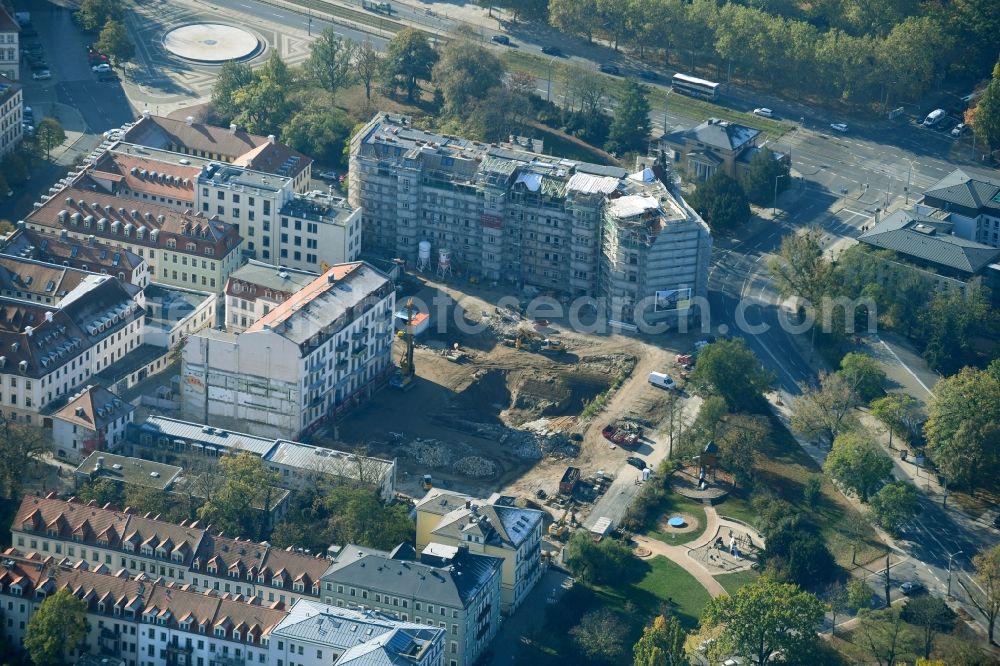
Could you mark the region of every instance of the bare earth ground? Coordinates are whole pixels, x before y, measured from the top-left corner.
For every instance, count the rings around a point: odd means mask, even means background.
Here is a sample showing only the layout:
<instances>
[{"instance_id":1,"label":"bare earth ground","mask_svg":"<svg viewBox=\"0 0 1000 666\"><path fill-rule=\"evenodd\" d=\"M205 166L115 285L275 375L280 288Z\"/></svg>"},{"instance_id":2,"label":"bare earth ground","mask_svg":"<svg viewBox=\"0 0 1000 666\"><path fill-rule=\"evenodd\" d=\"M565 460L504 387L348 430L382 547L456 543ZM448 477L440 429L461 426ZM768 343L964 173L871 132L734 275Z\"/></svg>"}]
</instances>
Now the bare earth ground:
<instances>
[{"instance_id":1,"label":"bare earth ground","mask_svg":"<svg viewBox=\"0 0 1000 666\"><path fill-rule=\"evenodd\" d=\"M663 421L666 393L649 385L646 378L651 370L668 370L677 376L672 361L677 349L689 350L698 335L670 333L655 337L586 334L567 330L564 321L552 319L541 335L564 342L565 354L536 353L503 345L493 330L472 334L460 332L453 324L454 304L447 312L448 325L441 330L438 312L434 310L430 329L419 338L415 354L416 386L406 393L384 388L335 426L329 426L312 438L318 443L368 447L370 454L399 458L399 491L419 498L421 475L431 474L436 485L484 497L495 491L530 498L540 489L553 496L566 465L580 466L585 478L602 469L616 475L629 453L610 445L599 432L605 423L624 416L639 419L655 430ZM485 313L492 316L499 298L510 293L449 279L445 282L424 278L424 286L414 295L428 304L435 293L442 292L458 303L458 316L479 322ZM586 403L608 388L622 369L634 362L636 366L601 414L586 422L578 418ZM543 441L518 427L542 417L549 419L543 430L562 432ZM442 355L456 343L468 358L457 364ZM404 347L397 340L393 355L398 358ZM570 440L572 432L583 435L580 443Z\"/></svg>"}]
</instances>

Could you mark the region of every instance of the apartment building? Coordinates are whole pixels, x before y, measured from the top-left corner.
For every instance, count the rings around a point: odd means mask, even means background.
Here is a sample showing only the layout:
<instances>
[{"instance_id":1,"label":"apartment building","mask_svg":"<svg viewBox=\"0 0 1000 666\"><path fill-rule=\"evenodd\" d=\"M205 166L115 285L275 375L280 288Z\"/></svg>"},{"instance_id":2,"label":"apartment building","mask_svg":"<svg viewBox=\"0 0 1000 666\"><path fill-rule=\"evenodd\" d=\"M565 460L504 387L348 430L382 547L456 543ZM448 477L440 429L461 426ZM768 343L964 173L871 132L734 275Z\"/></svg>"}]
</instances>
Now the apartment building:
<instances>
[{"instance_id":1,"label":"apartment building","mask_svg":"<svg viewBox=\"0 0 1000 666\"><path fill-rule=\"evenodd\" d=\"M202 329L215 327L218 296L214 293L154 284L144 289L146 305L144 340L145 344L170 350L189 336Z\"/></svg>"},{"instance_id":2,"label":"apartment building","mask_svg":"<svg viewBox=\"0 0 1000 666\"><path fill-rule=\"evenodd\" d=\"M459 493L433 489L416 504L416 549L421 552L431 542L463 547L472 552L500 558L504 561L501 575L502 611L508 615L517 609L542 575L541 547L543 512L514 506L514 498L497 494L484 501Z\"/></svg>"},{"instance_id":3,"label":"apartment building","mask_svg":"<svg viewBox=\"0 0 1000 666\"><path fill-rule=\"evenodd\" d=\"M80 270L17 257L0 255L0 296L16 298L51 305L58 305L65 296L81 284L91 273Z\"/></svg>"},{"instance_id":4,"label":"apartment building","mask_svg":"<svg viewBox=\"0 0 1000 666\"><path fill-rule=\"evenodd\" d=\"M448 666L470 666L477 661L492 641L500 625L500 586L503 559L470 552L468 548L431 543L418 555L410 544L403 544L388 552L348 545L342 549L322 578L323 599L327 604L390 614L405 621L445 630L444 663Z\"/></svg>"},{"instance_id":5,"label":"apartment building","mask_svg":"<svg viewBox=\"0 0 1000 666\"><path fill-rule=\"evenodd\" d=\"M193 589L260 599L261 603L288 605L301 598L320 599L320 578L330 565L329 560L300 552L278 549L265 542L259 543L233 536L223 536L196 522L176 524L161 520L149 514L139 515L127 509L122 510L58 498L53 493L47 497L24 496L11 528L12 544L20 550L37 552L91 568L103 566L113 571L123 570L130 576L142 575L189 586Z\"/></svg>"},{"instance_id":6,"label":"apartment building","mask_svg":"<svg viewBox=\"0 0 1000 666\"><path fill-rule=\"evenodd\" d=\"M125 437L126 425L132 422L134 406L122 400L112 392L101 386L90 385L71 397L65 406L52 414L52 436L55 453L61 459L77 464L94 452L120 450Z\"/></svg>"},{"instance_id":7,"label":"apartment building","mask_svg":"<svg viewBox=\"0 0 1000 666\"><path fill-rule=\"evenodd\" d=\"M270 663L274 666L393 666L441 666L444 652L444 633L443 629L391 619L378 613L350 610L303 599L297 602L283 619L270 632Z\"/></svg>"},{"instance_id":8,"label":"apartment building","mask_svg":"<svg viewBox=\"0 0 1000 666\"><path fill-rule=\"evenodd\" d=\"M126 434L129 453L151 460L180 464L217 459L225 455L247 452L260 457L269 470L277 474L281 487L293 490L314 487L317 482L357 484L373 488L385 502L395 497L396 461L355 454L282 439L269 438L158 416L150 416L143 422L132 426Z\"/></svg>"},{"instance_id":9,"label":"apartment building","mask_svg":"<svg viewBox=\"0 0 1000 666\"><path fill-rule=\"evenodd\" d=\"M73 392L97 374L139 347L141 343L143 309L140 290L109 277L92 275L87 277L56 306L8 297L0 297L0 409L8 420L39 424L38 414L50 404Z\"/></svg>"},{"instance_id":10,"label":"apartment building","mask_svg":"<svg viewBox=\"0 0 1000 666\"><path fill-rule=\"evenodd\" d=\"M947 214L944 219L952 224L954 236L1000 249L1000 180L978 173L970 173L961 169L957 169L925 190L923 196L915 208L916 214L932 216L935 210L943 211Z\"/></svg>"},{"instance_id":11,"label":"apartment building","mask_svg":"<svg viewBox=\"0 0 1000 666\"><path fill-rule=\"evenodd\" d=\"M19 225L16 230L0 241L0 255L15 257L90 272L116 276L123 282L142 288L150 284L148 265L143 257L123 248L110 248L106 245L96 244L96 238L85 241L70 238L68 231L64 230L55 238L26 228L26 225Z\"/></svg>"},{"instance_id":12,"label":"apartment building","mask_svg":"<svg viewBox=\"0 0 1000 666\"><path fill-rule=\"evenodd\" d=\"M203 331L187 339L182 356L182 407L185 417L227 429L251 426L263 436L294 438L318 426L329 416L366 397L391 371L392 316L395 292L390 279L364 261L334 266L238 335L214 330Z\"/></svg>"},{"instance_id":13,"label":"apartment building","mask_svg":"<svg viewBox=\"0 0 1000 666\"><path fill-rule=\"evenodd\" d=\"M12 81L20 80L20 52L19 35L21 28L15 17L12 7L9 2L0 2L0 74Z\"/></svg>"},{"instance_id":14,"label":"apartment building","mask_svg":"<svg viewBox=\"0 0 1000 666\"><path fill-rule=\"evenodd\" d=\"M706 296L711 237L707 226L690 207L647 168L633 175L621 168L596 165L530 152L518 146L499 146L416 130L403 115L379 114L354 136L351 142L349 203L362 209L362 246L404 259L423 270L475 275L516 287L528 285L560 293L609 299L610 319L627 322L639 320L648 313L628 310L661 292L678 292L695 296ZM649 308L654 320L670 320L686 310ZM614 205L620 199L628 199L631 205Z\"/></svg>"},{"instance_id":15,"label":"apartment building","mask_svg":"<svg viewBox=\"0 0 1000 666\"><path fill-rule=\"evenodd\" d=\"M147 261L153 282L220 293L229 274L241 264L240 248L242 240L233 225L195 213L179 213L173 209L156 203L142 203L118 196L104 189L87 169L61 190L32 211L25 220L26 228L62 240L72 239L107 246L109 250L133 252Z\"/></svg>"},{"instance_id":16,"label":"apartment building","mask_svg":"<svg viewBox=\"0 0 1000 666\"><path fill-rule=\"evenodd\" d=\"M192 212L195 207L195 185L202 167L176 153L127 144L117 143L96 159L89 170L91 178L99 183L102 189L118 196L148 203L157 203L171 208L178 212Z\"/></svg>"},{"instance_id":17,"label":"apartment building","mask_svg":"<svg viewBox=\"0 0 1000 666\"><path fill-rule=\"evenodd\" d=\"M225 318L226 330L232 333L240 333L316 279L318 274L266 263L251 259L230 275L225 288Z\"/></svg>"},{"instance_id":18,"label":"apartment building","mask_svg":"<svg viewBox=\"0 0 1000 666\"><path fill-rule=\"evenodd\" d=\"M23 99L21 85L14 80L18 78L16 74L12 78L0 73L0 156L5 155L13 150L21 141L23 137ZM0 55L4 54L10 49L0 41ZM8 39L12 33L5 34L0 27L0 40ZM0 72L4 71L5 60L0 60ZM2 24L2 8L0 8L0 24ZM5 195L5 191L0 194Z\"/></svg>"},{"instance_id":19,"label":"apartment building","mask_svg":"<svg viewBox=\"0 0 1000 666\"><path fill-rule=\"evenodd\" d=\"M29 619L46 598L65 588L86 604L88 629L76 663L120 663L129 666L300 666L353 666L363 664L411 664L415 666L437 666L440 662L442 630L307 602L297 602L290 610L265 604L257 598L195 591L188 587L146 577L128 577L104 567L70 566L54 557L6 549L0 561L0 603L5 608L6 626L0 629L10 646L22 645Z\"/></svg>"}]
</instances>

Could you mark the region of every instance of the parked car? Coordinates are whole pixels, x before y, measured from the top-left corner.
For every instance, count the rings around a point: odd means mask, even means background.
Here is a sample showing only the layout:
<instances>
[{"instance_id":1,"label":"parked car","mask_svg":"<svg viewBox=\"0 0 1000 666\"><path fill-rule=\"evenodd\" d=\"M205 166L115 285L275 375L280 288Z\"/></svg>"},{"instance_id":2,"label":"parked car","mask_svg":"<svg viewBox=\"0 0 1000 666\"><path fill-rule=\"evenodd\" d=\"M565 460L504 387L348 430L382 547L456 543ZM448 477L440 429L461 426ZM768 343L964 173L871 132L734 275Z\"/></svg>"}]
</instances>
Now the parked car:
<instances>
[{"instance_id":1,"label":"parked car","mask_svg":"<svg viewBox=\"0 0 1000 666\"><path fill-rule=\"evenodd\" d=\"M33 108L29 106L25 106L23 109L23 116L26 118L33 118Z\"/></svg>"},{"instance_id":2,"label":"parked car","mask_svg":"<svg viewBox=\"0 0 1000 666\"><path fill-rule=\"evenodd\" d=\"M97 73L101 73L110 72L112 67L107 63L101 63L94 66L93 65L92 70Z\"/></svg>"},{"instance_id":3,"label":"parked car","mask_svg":"<svg viewBox=\"0 0 1000 666\"><path fill-rule=\"evenodd\" d=\"M599 67L599 71L608 74L617 75L621 75L621 70L617 65L609 63L602 63Z\"/></svg>"},{"instance_id":4,"label":"parked car","mask_svg":"<svg viewBox=\"0 0 1000 666\"><path fill-rule=\"evenodd\" d=\"M773 118L773 113L771 109L763 107L759 107L754 109L752 113L755 115L766 118Z\"/></svg>"},{"instance_id":5,"label":"parked car","mask_svg":"<svg viewBox=\"0 0 1000 666\"><path fill-rule=\"evenodd\" d=\"M659 75L655 71L649 70L642 70L637 74L641 79L649 81L655 81L659 79Z\"/></svg>"},{"instance_id":6,"label":"parked car","mask_svg":"<svg viewBox=\"0 0 1000 666\"><path fill-rule=\"evenodd\" d=\"M94 52L88 53L88 63L92 66L97 64L109 62L109 58L105 55L100 53Z\"/></svg>"},{"instance_id":7,"label":"parked car","mask_svg":"<svg viewBox=\"0 0 1000 666\"><path fill-rule=\"evenodd\" d=\"M641 458L634 456L630 456L625 460L628 464L640 470L646 469L646 462Z\"/></svg>"},{"instance_id":8,"label":"parked car","mask_svg":"<svg viewBox=\"0 0 1000 666\"><path fill-rule=\"evenodd\" d=\"M951 135L955 137L959 137L965 132L967 125L963 122L955 126L951 131Z\"/></svg>"},{"instance_id":9,"label":"parked car","mask_svg":"<svg viewBox=\"0 0 1000 666\"><path fill-rule=\"evenodd\" d=\"M648 381L651 385L668 390L676 388L676 384L672 378L665 373L657 372L649 372Z\"/></svg>"},{"instance_id":10,"label":"parked car","mask_svg":"<svg viewBox=\"0 0 1000 666\"><path fill-rule=\"evenodd\" d=\"M117 82L119 79L118 75L112 71L110 72L103 72L98 74L98 80L101 82Z\"/></svg>"},{"instance_id":11,"label":"parked car","mask_svg":"<svg viewBox=\"0 0 1000 666\"><path fill-rule=\"evenodd\" d=\"M33 80L48 80L52 78L50 70L43 70L32 73Z\"/></svg>"},{"instance_id":12,"label":"parked car","mask_svg":"<svg viewBox=\"0 0 1000 666\"><path fill-rule=\"evenodd\" d=\"M338 179L338 173L334 171L324 171L318 173L317 176L319 179L332 181Z\"/></svg>"},{"instance_id":13,"label":"parked car","mask_svg":"<svg viewBox=\"0 0 1000 666\"><path fill-rule=\"evenodd\" d=\"M848 126L843 123L834 123L829 125L831 129L840 133L848 133Z\"/></svg>"},{"instance_id":14,"label":"parked car","mask_svg":"<svg viewBox=\"0 0 1000 666\"><path fill-rule=\"evenodd\" d=\"M546 45L541 48L541 52L544 54L554 56L562 56L563 53L560 48L556 46Z\"/></svg>"},{"instance_id":15,"label":"parked car","mask_svg":"<svg viewBox=\"0 0 1000 666\"><path fill-rule=\"evenodd\" d=\"M491 41L498 44L504 45L506 46L510 44L510 38L504 35L495 35L491 37Z\"/></svg>"},{"instance_id":16,"label":"parked car","mask_svg":"<svg viewBox=\"0 0 1000 666\"><path fill-rule=\"evenodd\" d=\"M911 596L919 594L926 589L923 583L916 581L905 581L900 586L900 591L906 596Z\"/></svg>"},{"instance_id":17,"label":"parked car","mask_svg":"<svg viewBox=\"0 0 1000 666\"><path fill-rule=\"evenodd\" d=\"M49 68L49 65L46 61L42 60L33 61L33 62L29 60L29 67L32 72L36 72L50 69Z\"/></svg>"}]
</instances>

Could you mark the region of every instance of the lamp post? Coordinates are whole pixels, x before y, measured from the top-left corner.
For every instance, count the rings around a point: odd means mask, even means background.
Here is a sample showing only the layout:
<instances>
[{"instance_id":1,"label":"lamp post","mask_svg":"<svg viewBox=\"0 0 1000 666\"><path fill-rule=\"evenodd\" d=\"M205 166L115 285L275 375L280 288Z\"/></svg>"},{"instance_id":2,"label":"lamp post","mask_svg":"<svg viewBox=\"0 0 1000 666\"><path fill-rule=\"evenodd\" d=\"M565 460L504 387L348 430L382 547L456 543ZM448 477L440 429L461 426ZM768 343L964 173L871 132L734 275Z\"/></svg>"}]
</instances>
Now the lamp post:
<instances>
[{"instance_id":1,"label":"lamp post","mask_svg":"<svg viewBox=\"0 0 1000 666\"><path fill-rule=\"evenodd\" d=\"M952 565L952 562L954 557L963 553L962 549L948 555L948 568L947 591L947 596L951 598Z\"/></svg>"},{"instance_id":2,"label":"lamp post","mask_svg":"<svg viewBox=\"0 0 1000 666\"><path fill-rule=\"evenodd\" d=\"M551 101L551 94L552 72L553 65L555 56L551 56L549 59L548 71L547 86L547 90L546 101L549 102Z\"/></svg>"},{"instance_id":3,"label":"lamp post","mask_svg":"<svg viewBox=\"0 0 1000 666\"><path fill-rule=\"evenodd\" d=\"M905 190L905 197L904 204L908 206L908 199L909 191L911 184L912 169L913 165L914 159L910 158L906 158L909 164L907 180L907 184Z\"/></svg>"},{"instance_id":4,"label":"lamp post","mask_svg":"<svg viewBox=\"0 0 1000 666\"><path fill-rule=\"evenodd\" d=\"M777 192L779 179L783 177L789 177L789 174L780 174L775 177L774 194L772 210L772 216L776 215L776 202L778 191Z\"/></svg>"}]
</instances>

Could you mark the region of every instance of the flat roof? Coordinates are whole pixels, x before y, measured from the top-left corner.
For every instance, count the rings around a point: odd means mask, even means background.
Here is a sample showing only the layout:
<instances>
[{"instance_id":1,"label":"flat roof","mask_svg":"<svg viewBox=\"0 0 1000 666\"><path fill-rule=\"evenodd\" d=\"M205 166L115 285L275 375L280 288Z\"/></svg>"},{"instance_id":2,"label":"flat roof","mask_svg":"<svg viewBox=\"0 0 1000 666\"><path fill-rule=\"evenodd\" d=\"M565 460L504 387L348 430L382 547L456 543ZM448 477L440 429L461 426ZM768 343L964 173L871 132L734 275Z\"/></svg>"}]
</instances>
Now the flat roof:
<instances>
[{"instance_id":1,"label":"flat roof","mask_svg":"<svg viewBox=\"0 0 1000 666\"><path fill-rule=\"evenodd\" d=\"M175 481L182 471L181 467L143 459L123 456L103 451L95 451L82 462L75 470L76 474L86 476L91 480L106 479L121 483L127 483L161 490L165 490Z\"/></svg>"},{"instance_id":2,"label":"flat roof","mask_svg":"<svg viewBox=\"0 0 1000 666\"><path fill-rule=\"evenodd\" d=\"M215 294L155 283L145 287L146 311L145 323L169 330L172 326L191 314L208 300L215 298Z\"/></svg>"}]
</instances>

